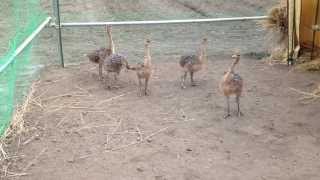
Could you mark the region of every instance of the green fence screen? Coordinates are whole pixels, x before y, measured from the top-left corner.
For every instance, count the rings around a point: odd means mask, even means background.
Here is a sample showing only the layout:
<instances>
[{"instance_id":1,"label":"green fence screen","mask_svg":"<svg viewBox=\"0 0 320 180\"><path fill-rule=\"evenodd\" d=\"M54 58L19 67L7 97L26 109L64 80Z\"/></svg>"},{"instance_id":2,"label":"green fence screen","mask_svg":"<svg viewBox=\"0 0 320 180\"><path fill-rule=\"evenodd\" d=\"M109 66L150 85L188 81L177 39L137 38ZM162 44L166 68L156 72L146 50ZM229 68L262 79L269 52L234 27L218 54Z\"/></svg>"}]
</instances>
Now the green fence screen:
<instances>
[{"instance_id":1,"label":"green fence screen","mask_svg":"<svg viewBox=\"0 0 320 180\"><path fill-rule=\"evenodd\" d=\"M5 0L0 3L0 20L0 26L5 28L0 30L0 45L3 50L5 45L7 46L5 52L0 51L0 70L3 70L0 73L0 136L2 136L10 124L16 105L22 102L23 96L29 88L26 86L21 86L19 79L23 77L24 73L28 67L30 63L32 43L26 48L23 51L20 55L12 59L14 53L18 47L41 23L47 16L41 8L39 0ZM8 62L12 62L6 68L2 69Z\"/></svg>"}]
</instances>

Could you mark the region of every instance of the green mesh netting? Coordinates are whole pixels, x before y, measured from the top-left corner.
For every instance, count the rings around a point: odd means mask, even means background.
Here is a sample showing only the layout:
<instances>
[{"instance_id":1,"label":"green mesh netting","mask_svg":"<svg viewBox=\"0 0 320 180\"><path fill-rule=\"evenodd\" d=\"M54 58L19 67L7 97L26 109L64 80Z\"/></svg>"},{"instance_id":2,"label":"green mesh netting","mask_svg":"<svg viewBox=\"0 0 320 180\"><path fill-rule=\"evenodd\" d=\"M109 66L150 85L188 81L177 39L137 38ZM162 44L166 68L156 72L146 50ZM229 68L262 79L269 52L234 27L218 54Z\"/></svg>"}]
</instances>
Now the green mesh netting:
<instances>
[{"instance_id":1,"label":"green mesh netting","mask_svg":"<svg viewBox=\"0 0 320 180\"><path fill-rule=\"evenodd\" d=\"M2 136L9 125L17 103L21 103L24 95L28 89L27 85L21 86L22 80L18 80L23 78L24 73L29 66L32 44L27 47L23 51L18 57L12 58L14 53L18 47L41 23L46 18L46 14L41 9L39 0L9 0L0 3L0 15L3 21L0 21L0 26L4 27L0 32L3 37L10 37L1 39L2 40L10 42L1 42L2 50L5 45L9 44L9 46L4 54L0 54L0 71L6 63L10 62L9 66L8 66L0 72L0 136Z\"/></svg>"}]
</instances>

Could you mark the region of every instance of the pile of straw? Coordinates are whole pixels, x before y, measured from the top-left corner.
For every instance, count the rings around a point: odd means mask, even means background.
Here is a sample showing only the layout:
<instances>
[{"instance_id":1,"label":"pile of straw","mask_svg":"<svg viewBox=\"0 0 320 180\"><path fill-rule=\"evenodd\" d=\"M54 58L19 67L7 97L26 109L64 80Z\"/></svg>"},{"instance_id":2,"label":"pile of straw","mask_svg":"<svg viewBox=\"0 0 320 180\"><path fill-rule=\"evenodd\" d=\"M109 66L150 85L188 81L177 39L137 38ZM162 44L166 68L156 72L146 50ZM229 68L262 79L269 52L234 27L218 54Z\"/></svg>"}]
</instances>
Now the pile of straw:
<instances>
[{"instance_id":1,"label":"pile of straw","mask_svg":"<svg viewBox=\"0 0 320 180\"><path fill-rule=\"evenodd\" d=\"M268 19L262 21L262 27L268 31L267 38L266 40L269 45L269 49L270 53L271 54L270 59L278 61L283 61L287 59L287 53L288 42L287 44L288 36L288 24L287 11L287 7L283 5L279 5L270 9L268 15Z\"/></svg>"},{"instance_id":2,"label":"pile of straw","mask_svg":"<svg viewBox=\"0 0 320 180\"><path fill-rule=\"evenodd\" d=\"M302 62L302 63L297 66L297 69L305 71L320 71L320 58L316 58L318 59L315 59L311 61Z\"/></svg>"},{"instance_id":3,"label":"pile of straw","mask_svg":"<svg viewBox=\"0 0 320 180\"><path fill-rule=\"evenodd\" d=\"M24 115L28 112L28 108L33 100L34 93L37 85L38 85L39 81L36 82L34 82L31 86L29 92L25 98L24 102L21 105L17 106L16 110L14 114L11 122L9 127L4 134L3 137L0 138L0 147L6 142L4 141L9 141L13 139L16 136L24 132Z\"/></svg>"},{"instance_id":4,"label":"pile of straw","mask_svg":"<svg viewBox=\"0 0 320 180\"><path fill-rule=\"evenodd\" d=\"M295 92L304 95L299 99L302 101L304 101L304 103L310 103L316 101L320 99L320 85L318 85L318 87L310 93L311 92L306 92L293 88L289 88Z\"/></svg>"},{"instance_id":5,"label":"pile of straw","mask_svg":"<svg viewBox=\"0 0 320 180\"><path fill-rule=\"evenodd\" d=\"M280 38L282 42L288 35L288 24L287 11L287 7L278 7L278 6L270 9L269 14L269 18L263 22L264 27L268 30L272 31L273 32L280 32L281 38Z\"/></svg>"}]
</instances>

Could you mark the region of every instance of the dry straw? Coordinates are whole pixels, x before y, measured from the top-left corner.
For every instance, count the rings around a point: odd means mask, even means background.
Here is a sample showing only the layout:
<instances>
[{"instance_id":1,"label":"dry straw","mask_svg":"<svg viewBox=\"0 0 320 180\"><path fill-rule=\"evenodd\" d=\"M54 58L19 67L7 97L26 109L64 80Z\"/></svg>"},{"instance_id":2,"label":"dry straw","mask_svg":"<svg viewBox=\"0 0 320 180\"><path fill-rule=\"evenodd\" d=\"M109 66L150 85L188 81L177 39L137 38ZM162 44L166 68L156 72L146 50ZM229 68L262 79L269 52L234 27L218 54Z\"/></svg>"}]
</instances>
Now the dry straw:
<instances>
[{"instance_id":1,"label":"dry straw","mask_svg":"<svg viewBox=\"0 0 320 180\"><path fill-rule=\"evenodd\" d=\"M302 98L301 96L300 100L305 102L308 103L313 102L320 99L320 85L318 85L318 87L314 90L311 92L306 92L293 88L289 88L293 91L302 95Z\"/></svg>"},{"instance_id":2,"label":"dry straw","mask_svg":"<svg viewBox=\"0 0 320 180\"><path fill-rule=\"evenodd\" d=\"M297 67L298 70L309 71L320 71L320 58L317 58L313 60L312 59L311 61L309 57L303 57L301 58L300 56L300 60L301 64L300 63Z\"/></svg>"},{"instance_id":3,"label":"dry straw","mask_svg":"<svg viewBox=\"0 0 320 180\"><path fill-rule=\"evenodd\" d=\"M288 24L287 9L286 5L284 5L280 3L279 5L271 8L268 13L268 18L265 20L261 22L262 26L268 31L267 40L269 45L270 43L270 49L271 56L270 58L274 60L282 60L286 59L286 50L288 46L287 39L288 41Z\"/></svg>"},{"instance_id":4,"label":"dry straw","mask_svg":"<svg viewBox=\"0 0 320 180\"><path fill-rule=\"evenodd\" d=\"M3 148L5 144L5 142L9 140L14 138L16 136L21 134L24 130L24 114L28 112L28 108L30 104L34 102L34 98L33 100L35 90L37 86L39 83L39 81L35 82L31 85L28 95L25 98L25 99L24 103L17 107L12 119L11 123L9 127L1 138L0 143L2 157L6 158L6 153L4 149Z\"/></svg>"},{"instance_id":5,"label":"dry straw","mask_svg":"<svg viewBox=\"0 0 320 180\"><path fill-rule=\"evenodd\" d=\"M287 11L287 7L281 7L278 6L271 8L268 15L270 17L262 23L265 28L273 32L280 32L281 38L280 36L280 41L281 41L285 40L288 35L288 24Z\"/></svg>"}]
</instances>

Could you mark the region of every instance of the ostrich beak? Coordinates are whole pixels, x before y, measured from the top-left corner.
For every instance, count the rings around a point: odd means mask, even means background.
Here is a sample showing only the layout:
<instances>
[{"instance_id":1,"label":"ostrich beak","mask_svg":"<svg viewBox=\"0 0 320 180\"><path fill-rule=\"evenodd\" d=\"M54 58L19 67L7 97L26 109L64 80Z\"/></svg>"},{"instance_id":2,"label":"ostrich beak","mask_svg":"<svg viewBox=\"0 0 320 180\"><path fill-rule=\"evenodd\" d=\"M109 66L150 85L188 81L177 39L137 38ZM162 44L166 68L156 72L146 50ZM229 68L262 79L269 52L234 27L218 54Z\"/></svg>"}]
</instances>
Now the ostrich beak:
<instances>
[{"instance_id":1,"label":"ostrich beak","mask_svg":"<svg viewBox=\"0 0 320 180\"><path fill-rule=\"evenodd\" d=\"M232 58L236 58L240 57L240 54L236 54L232 55Z\"/></svg>"}]
</instances>

